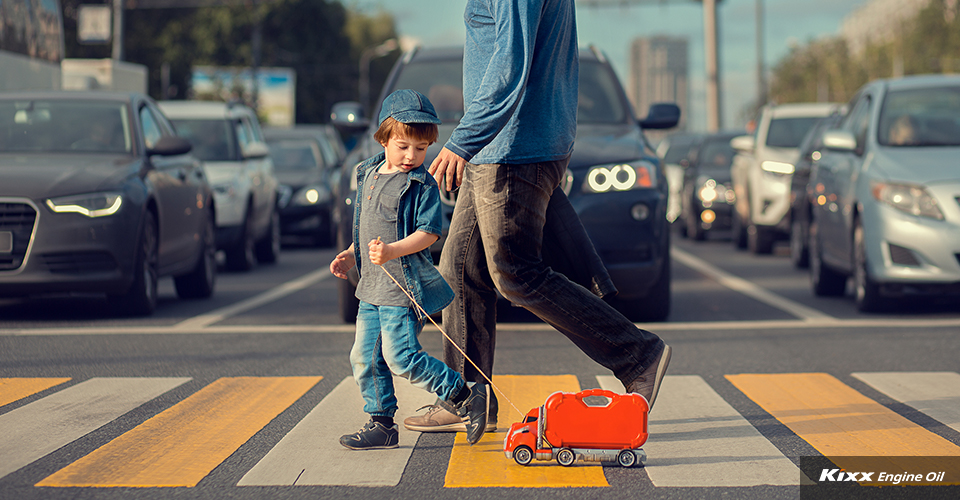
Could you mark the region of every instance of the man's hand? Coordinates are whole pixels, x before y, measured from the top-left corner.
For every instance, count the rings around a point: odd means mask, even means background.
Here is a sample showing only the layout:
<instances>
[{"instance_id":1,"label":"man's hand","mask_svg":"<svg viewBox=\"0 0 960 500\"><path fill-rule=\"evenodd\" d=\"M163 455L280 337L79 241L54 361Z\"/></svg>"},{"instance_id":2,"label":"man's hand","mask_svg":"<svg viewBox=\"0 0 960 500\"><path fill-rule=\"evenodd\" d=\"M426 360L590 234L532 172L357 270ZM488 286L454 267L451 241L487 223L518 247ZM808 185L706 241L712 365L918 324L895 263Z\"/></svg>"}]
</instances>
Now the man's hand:
<instances>
[{"instance_id":1,"label":"man's hand","mask_svg":"<svg viewBox=\"0 0 960 500\"><path fill-rule=\"evenodd\" d=\"M452 191L461 185L466 164L466 160L444 147L432 163L428 171L437 181L442 188L445 184L447 191Z\"/></svg>"}]
</instances>

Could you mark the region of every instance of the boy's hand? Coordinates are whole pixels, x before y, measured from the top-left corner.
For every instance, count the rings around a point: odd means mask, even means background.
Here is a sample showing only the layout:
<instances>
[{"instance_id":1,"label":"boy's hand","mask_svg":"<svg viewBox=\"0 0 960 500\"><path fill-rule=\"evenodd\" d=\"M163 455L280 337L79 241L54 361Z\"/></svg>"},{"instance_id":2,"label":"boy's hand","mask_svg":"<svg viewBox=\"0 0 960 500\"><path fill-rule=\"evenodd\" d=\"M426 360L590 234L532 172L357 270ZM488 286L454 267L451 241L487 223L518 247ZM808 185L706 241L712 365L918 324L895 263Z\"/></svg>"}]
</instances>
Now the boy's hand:
<instances>
[{"instance_id":1,"label":"boy's hand","mask_svg":"<svg viewBox=\"0 0 960 500\"><path fill-rule=\"evenodd\" d=\"M466 160L444 147L431 164L428 171L437 181L442 188L445 185L447 191L452 191L462 184Z\"/></svg>"},{"instance_id":2,"label":"boy's hand","mask_svg":"<svg viewBox=\"0 0 960 500\"><path fill-rule=\"evenodd\" d=\"M384 243L379 238L375 240L372 240L368 243L369 255L371 262L376 265L382 265L388 261L396 257L394 254L392 245Z\"/></svg>"},{"instance_id":3,"label":"boy's hand","mask_svg":"<svg viewBox=\"0 0 960 500\"><path fill-rule=\"evenodd\" d=\"M341 279L348 279L347 272L356 265L356 260L352 248L343 251L338 254L330 264L330 270L333 275Z\"/></svg>"}]
</instances>

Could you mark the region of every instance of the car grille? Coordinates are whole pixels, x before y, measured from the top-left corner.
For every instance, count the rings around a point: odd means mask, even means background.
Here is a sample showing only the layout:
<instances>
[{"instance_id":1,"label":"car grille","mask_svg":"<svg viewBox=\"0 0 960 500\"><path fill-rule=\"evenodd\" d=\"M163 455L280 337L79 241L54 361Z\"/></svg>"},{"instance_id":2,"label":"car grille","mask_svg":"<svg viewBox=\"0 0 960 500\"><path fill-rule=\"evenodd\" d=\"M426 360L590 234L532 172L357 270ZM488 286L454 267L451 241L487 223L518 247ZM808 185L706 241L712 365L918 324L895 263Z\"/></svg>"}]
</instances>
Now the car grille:
<instances>
[{"instance_id":1,"label":"car grille","mask_svg":"<svg viewBox=\"0 0 960 500\"><path fill-rule=\"evenodd\" d=\"M905 266L913 266L915 267L920 265L920 263L915 256L912 251L904 247L892 244L889 244L889 249L892 263Z\"/></svg>"},{"instance_id":2,"label":"car grille","mask_svg":"<svg viewBox=\"0 0 960 500\"><path fill-rule=\"evenodd\" d=\"M27 203L0 203L0 231L12 233L12 249L10 253L0 254L0 271L17 270L24 262L36 219L36 211Z\"/></svg>"},{"instance_id":3,"label":"car grille","mask_svg":"<svg viewBox=\"0 0 960 500\"><path fill-rule=\"evenodd\" d=\"M118 268L118 264L110 253L98 251L85 252L58 253L42 254L39 257L50 273L77 275L109 272Z\"/></svg>"}]
</instances>

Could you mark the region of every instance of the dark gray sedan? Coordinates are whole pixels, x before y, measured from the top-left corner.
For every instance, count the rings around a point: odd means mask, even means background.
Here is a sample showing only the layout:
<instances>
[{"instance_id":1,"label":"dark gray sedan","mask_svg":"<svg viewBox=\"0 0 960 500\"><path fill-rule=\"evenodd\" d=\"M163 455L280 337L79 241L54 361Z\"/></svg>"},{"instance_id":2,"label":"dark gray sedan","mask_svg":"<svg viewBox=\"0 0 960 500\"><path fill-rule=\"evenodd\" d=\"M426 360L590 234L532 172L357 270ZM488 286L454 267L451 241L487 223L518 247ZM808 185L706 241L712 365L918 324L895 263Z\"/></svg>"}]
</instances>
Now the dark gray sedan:
<instances>
[{"instance_id":1,"label":"dark gray sedan","mask_svg":"<svg viewBox=\"0 0 960 500\"><path fill-rule=\"evenodd\" d=\"M151 315L157 304L157 282L160 276L172 275L180 298L205 298L213 294L216 274L215 217L212 193L199 163L189 152L190 144L175 134L172 126L148 96L134 93L56 91L25 93L0 93L0 216L0 296L15 297L55 294L88 293L106 294L117 312L126 315Z\"/></svg>"}]
</instances>

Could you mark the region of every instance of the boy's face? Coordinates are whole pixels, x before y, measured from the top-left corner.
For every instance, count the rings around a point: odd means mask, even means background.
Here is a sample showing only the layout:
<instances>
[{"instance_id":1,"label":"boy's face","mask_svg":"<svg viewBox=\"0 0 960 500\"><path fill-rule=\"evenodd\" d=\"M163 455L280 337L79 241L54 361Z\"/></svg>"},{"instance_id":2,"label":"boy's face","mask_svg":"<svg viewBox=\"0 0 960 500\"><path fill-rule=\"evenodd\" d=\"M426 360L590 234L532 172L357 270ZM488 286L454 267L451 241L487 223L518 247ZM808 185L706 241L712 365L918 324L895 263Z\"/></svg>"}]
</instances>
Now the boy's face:
<instances>
[{"instance_id":1,"label":"boy's face","mask_svg":"<svg viewBox=\"0 0 960 500\"><path fill-rule=\"evenodd\" d=\"M397 169L404 172L408 172L413 169L419 166L424 162L427 149L430 144L427 140L420 141L401 134L393 134L384 146L387 166L391 169Z\"/></svg>"}]
</instances>

